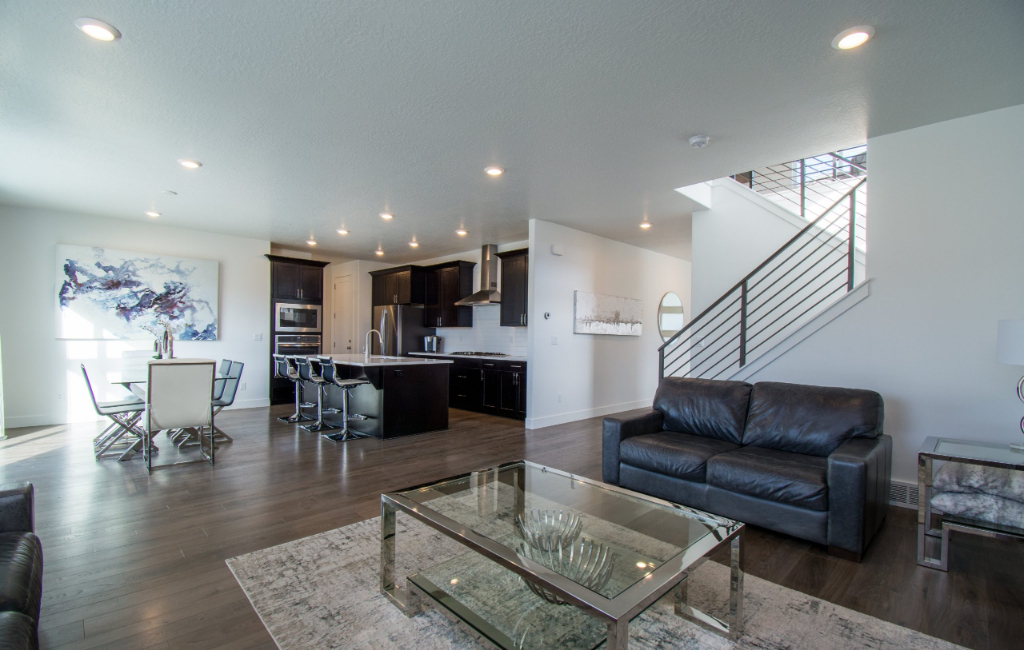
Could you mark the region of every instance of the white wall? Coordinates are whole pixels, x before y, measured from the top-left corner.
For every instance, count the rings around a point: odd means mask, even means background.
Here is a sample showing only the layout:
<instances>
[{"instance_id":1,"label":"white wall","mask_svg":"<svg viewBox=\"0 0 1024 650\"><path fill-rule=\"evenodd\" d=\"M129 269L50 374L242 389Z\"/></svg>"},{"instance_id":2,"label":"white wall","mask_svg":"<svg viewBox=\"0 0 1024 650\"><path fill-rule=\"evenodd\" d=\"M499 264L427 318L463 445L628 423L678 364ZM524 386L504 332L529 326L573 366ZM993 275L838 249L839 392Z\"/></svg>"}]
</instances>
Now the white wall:
<instances>
[{"instance_id":1,"label":"white wall","mask_svg":"<svg viewBox=\"0 0 1024 650\"><path fill-rule=\"evenodd\" d=\"M501 352L517 356L526 356L528 344L528 327L500 327L500 305L473 306L473 326L469 328L437 328L437 335L444 337L443 346L445 352L464 351L480 351ZM424 266L459 260L476 262L473 272L473 291L476 292L479 286L482 255L480 247L466 252L421 261L415 263ZM499 252L521 249L529 247L529 241L518 241L497 246ZM500 290L501 274L500 259L498 265L498 285Z\"/></svg>"},{"instance_id":2,"label":"white wall","mask_svg":"<svg viewBox=\"0 0 1024 650\"><path fill-rule=\"evenodd\" d=\"M2 360L4 409L7 428L96 419L78 365L84 362L98 389L113 391L104 375L141 362L138 356L126 361L133 351L152 349L152 341L67 341L55 339L55 247L58 243L99 246L134 251L202 258L219 261L219 340L208 342L175 342L175 355L238 360L245 363L243 379L247 390L237 393L236 408L268 405L269 349L269 262L263 255L271 250L269 242L166 227L159 224L98 217L61 211L0 205L0 309L0 335L3 339ZM253 334L262 334L262 342L253 341Z\"/></svg>"},{"instance_id":3,"label":"white wall","mask_svg":"<svg viewBox=\"0 0 1024 650\"><path fill-rule=\"evenodd\" d=\"M1013 389L1024 368L998 364L995 355L997 320L1024 319L1024 254L1024 186L1016 176L1024 143L1024 109L1022 105L869 139L871 191L869 242L871 296L747 381L767 380L868 388L879 391L886 401L886 431L894 437L894 480L916 481L916 452L928 435L1005 442L1023 440L1018 425L1024 410Z\"/></svg>"},{"instance_id":4,"label":"white wall","mask_svg":"<svg viewBox=\"0 0 1024 650\"><path fill-rule=\"evenodd\" d=\"M808 222L729 178L723 178L701 185L706 187L705 201L710 205L709 209L696 211L692 214L692 261L693 283L692 288L694 315L700 313L796 235ZM864 256L859 252L854 274L858 283L865 278ZM804 250L804 256L811 252L813 244Z\"/></svg>"},{"instance_id":5,"label":"white wall","mask_svg":"<svg viewBox=\"0 0 1024 650\"><path fill-rule=\"evenodd\" d=\"M662 295L672 290L681 296L687 321L690 315L690 266L689 262L540 220L530 220L530 285L529 289L528 378L529 396L527 428L536 428L650 405L658 382L658 349L662 343L657 326L657 311ZM639 337L573 334L573 303L576 290L633 298L643 301L643 334ZM553 243L562 246L565 254L556 257L551 251ZM544 312L550 312L550 319L544 319Z\"/></svg>"}]
</instances>

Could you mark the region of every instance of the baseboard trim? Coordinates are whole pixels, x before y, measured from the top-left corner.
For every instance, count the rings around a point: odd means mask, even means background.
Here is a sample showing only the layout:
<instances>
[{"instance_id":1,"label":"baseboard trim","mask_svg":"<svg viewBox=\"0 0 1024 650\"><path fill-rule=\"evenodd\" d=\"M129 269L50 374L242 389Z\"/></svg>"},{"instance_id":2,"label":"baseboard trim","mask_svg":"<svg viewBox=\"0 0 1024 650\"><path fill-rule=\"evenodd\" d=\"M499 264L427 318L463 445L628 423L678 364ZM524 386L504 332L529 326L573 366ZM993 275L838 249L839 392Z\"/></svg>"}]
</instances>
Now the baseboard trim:
<instances>
[{"instance_id":1,"label":"baseboard trim","mask_svg":"<svg viewBox=\"0 0 1024 650\"><path fill-rule=\"evenodd\" d=\"M536 418L527 418L525 422L525 429L537 429L611 414L634 409L649 407L653 404L653 398L642 400L593 408Z\"/></svg>"},{"instance_id":2,"label":"baseboard trim","mask_svg":"<svg viewBox=\"0 0 1024 650\"><path fill-rule=\"evenodd\" d=\"M26 427L43 426L60 425L68 423L67 418L56 417L52 414L42 414L40 415L8 416L5 415L4 424L5 429L12 429Z\"/></svg>"},{"instance_id":3,"label":"baseboard trim","mask_svg":"<svg viewBox=\"0 0 1024 650\"><path fill-rule=\"evenodd\" d=\"M254 399L242 400L236 399L234 404L230 407L226 408L225 410L247 409L271 406L269 398L256 398Z\"/></svg>"},{"instance_id":4,"label":"baseboard trim","mask_svg":"<svg viewBox=\"0 0 1024 650\"><path fill-rule=\"evenodd\" d=\"M4 416L4 429L10 429L39 426L49 426L69 424L70 420L65 416L51 413L47 414ZM224 410L236 410L266 407L270 406L270 398L257 398L255 399L241 400L237 399L233 405ZM90 420L86 419L75 421L101 421L106 419L100 416L96 416Z\"/></svg>"}]
</instances>

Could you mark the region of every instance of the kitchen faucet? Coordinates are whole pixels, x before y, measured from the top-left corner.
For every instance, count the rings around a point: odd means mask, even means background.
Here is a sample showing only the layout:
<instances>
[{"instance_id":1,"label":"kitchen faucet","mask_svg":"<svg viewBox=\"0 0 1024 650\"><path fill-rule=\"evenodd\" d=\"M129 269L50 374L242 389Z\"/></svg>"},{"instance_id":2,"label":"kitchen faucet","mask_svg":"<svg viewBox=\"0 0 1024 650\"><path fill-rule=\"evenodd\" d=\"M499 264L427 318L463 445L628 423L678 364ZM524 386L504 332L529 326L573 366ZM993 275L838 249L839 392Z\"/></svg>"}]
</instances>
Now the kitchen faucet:
<instances>
[{"instance_id":1,"label":"kitchen faucet","mask_svg":"<svg viewBox=\"0 0 1024 650\"><path fill-rule=\"evenodd\" d=\"M372 329L367 332L364 342L364 362L368 364L371 350L370 343L370 335L376 333L380 343L382 357L384 354L384 344L382 334L377 329Z\"/></svg>"}]
</instances>

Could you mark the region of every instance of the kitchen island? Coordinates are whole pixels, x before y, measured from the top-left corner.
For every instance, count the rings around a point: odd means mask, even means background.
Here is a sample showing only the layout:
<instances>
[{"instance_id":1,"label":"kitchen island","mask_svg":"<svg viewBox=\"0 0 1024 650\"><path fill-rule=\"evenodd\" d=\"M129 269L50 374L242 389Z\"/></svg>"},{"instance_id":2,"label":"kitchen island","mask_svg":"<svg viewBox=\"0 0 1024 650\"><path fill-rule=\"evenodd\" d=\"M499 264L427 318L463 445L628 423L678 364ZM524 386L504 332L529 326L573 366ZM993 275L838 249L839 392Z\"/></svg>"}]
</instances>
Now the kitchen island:
<instances>
[{"instance_id":1,"label":"kitchen island","mask_svg":"<svg viewBox=\"0 0 1024 650\"><path fill-rule=\"evenodd\" d=\"M381 439L448 429L448 396L450 360L403 357L370 356L367 361L362 354L338 354L329 356L336 361L340 379L364 379L369 383L355 387L350 393L349 410L349 430ZM328 385L325 405L339 409L338 420L342 407L342 392L340 388ZM364 415L367 419L352 419L352 414Z\"/></svg>"}]
</instances>

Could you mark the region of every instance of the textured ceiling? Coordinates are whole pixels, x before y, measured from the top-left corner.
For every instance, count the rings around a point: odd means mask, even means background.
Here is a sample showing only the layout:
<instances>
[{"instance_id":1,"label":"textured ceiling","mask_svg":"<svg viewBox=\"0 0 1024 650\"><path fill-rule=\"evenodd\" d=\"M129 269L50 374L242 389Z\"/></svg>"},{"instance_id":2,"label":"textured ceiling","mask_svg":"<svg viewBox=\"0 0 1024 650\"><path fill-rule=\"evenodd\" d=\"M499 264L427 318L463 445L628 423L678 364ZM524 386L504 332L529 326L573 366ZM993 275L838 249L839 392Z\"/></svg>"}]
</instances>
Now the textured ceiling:
<instances>
[{"instance_id":1,"label":"textured ceiling","mask_svg":"<svg viewBox=\"0 0 1024 650\"><path fill-rule=\"evenodd\" d=\"M0 200L142 220L145 209L160 210L164 224L267 239L300 249L312 232L324 250L366 259L381 244L389 261L417 260L526 237L529 218L539 218L679 256L689 257L689 202L672 189L753 167L863 142L864 138L1024 102L1024 4L1020 0L890 1L826 0L668 0L350 1L177 0L173 2L0 0ZM876 26L876 38L857 51L837 52L828 45L836 32L859 23ZM122 40L107 45L88 38L72 25L79 15L105 19L123 32ZM690 149L685 138L699 132L713 136L707 150ZM508 168L506 176L494 181L481 171L491 163ZM203 161L203 169L188 173L175 162L180 157ZM388 224L376 217L385 208L398 216ZM648 232L637 227L645 212L654 225ZM343 223L352 233L344 239L334 232ZM453 234L461 224L471 232L465 239Z\"/></svg>"}]
</instances>

